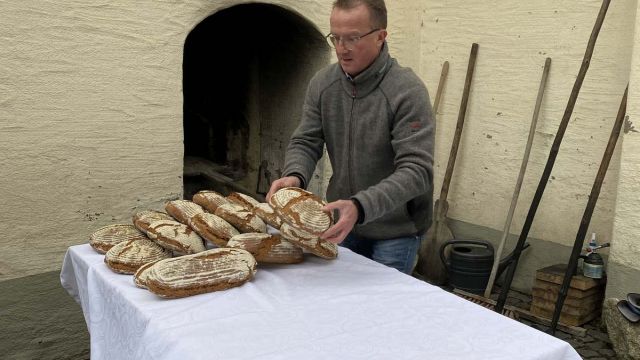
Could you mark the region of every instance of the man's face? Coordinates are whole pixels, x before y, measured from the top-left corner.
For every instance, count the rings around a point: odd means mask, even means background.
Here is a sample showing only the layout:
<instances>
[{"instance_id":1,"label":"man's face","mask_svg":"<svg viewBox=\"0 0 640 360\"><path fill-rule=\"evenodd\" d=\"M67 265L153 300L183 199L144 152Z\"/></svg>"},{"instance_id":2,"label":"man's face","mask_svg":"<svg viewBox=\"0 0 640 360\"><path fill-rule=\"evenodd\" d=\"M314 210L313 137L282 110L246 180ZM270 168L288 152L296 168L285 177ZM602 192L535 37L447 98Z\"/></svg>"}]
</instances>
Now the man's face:
<instances>
[{"instance_id":1,"label":"man's face","mask_svg":"<svg viewBox=\"0 0 640 360\"><path fill-rule=\"evenodd\" d=\"M380 52L382 46L387 33L382 29L363 37L353 45L351 49L347 48L341 40L336 45L336 54L343 71L352 76L356 76L368 67L376 58ZM375 28L371 25L369 10L363 3L353 8L347 9L333 8L330 19L330 30L332 34L342 39L354 36L362 36Z\"/></svg>"}]
</instances>

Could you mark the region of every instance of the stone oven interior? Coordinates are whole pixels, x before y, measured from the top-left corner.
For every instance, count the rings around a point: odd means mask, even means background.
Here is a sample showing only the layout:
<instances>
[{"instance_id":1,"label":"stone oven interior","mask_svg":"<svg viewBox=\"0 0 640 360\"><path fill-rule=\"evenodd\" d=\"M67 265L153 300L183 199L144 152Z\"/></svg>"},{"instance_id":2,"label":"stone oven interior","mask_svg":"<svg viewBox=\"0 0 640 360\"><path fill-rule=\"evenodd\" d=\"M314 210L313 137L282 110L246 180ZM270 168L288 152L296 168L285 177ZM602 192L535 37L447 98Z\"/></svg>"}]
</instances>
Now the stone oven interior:
<instances>
[{"instance_id":1,"label":"stone oven interior","mask_svg":"<svg viewBox=\"0 0 640 360\"><path fill-rule=\"evenodd\" d=\"M183 61L184 127L184 197L188 198L201 189L211 189L225 194L231 191L241 191L258 197L266 193L269 183L280 176L287 142L299 120L307 82L319 68L328 63L330 52L324 37L315 26L299 14L279 6L253 3L233 6L219 11L206 18L193 29L185 40Z\"/></svg>"}]
</instances>

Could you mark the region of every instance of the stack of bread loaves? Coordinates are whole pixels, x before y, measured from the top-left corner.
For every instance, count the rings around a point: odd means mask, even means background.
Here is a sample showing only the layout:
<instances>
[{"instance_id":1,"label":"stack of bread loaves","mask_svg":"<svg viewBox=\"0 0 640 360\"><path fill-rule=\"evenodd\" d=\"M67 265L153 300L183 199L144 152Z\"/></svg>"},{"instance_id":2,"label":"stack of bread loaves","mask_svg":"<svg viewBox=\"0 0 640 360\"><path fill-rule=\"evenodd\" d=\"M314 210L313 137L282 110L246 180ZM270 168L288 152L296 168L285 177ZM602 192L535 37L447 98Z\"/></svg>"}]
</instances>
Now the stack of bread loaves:
<instances>
[{"instance_id":1,"label":"stack of bread loaves","mask_svg":"<svg viewBox=\"0 0 640 360\"><path fill-rule=\"evenodd\" d=\"M257 263L290 264L303 262L303 249L324 259L334 259L337 255L337 248L334 244L323 241L317 236L331 225L332 219L330 215L320 210L324 204L321 199L303 189L287 188L276 192L269 203L261 203L246 194L232 193L226 197L214 191L201 191L194 195L193 201L183 200L170 201L164 206L167 213L151 210L138 212L133 217L133 224L116 224L102 227L91 235L89 243L96 251L105 255L105 264L115 272L134 275L134 283L162 297L175 298L222 290L241 285L254 277Z\"/></svg>"}]
</instances>

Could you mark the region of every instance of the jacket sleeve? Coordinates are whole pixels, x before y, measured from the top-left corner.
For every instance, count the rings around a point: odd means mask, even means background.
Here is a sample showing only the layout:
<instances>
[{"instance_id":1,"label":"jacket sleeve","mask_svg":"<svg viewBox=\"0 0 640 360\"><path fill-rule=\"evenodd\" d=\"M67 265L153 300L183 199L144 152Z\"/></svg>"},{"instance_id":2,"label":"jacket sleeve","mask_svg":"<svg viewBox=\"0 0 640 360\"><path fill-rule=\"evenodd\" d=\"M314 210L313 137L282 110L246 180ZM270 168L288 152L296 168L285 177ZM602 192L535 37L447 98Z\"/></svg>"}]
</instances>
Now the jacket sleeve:
<instances>
[{"instance_id":1,"label":"jacket sleeve","mask_svg":"<svg viewBox=\"0 0 640 360\"><path fill-rule=\"evenodd\" d=\"M364 212L363 224L366 224L402 206L406 206L409 201L420 196L427 195L430 200L433 195L433 164L435 125L427 90L420 80L409 82L409 86L398 86L387 89L386 95L390 105L391 129L391 143L394 153L394 171L388 176L375 185L358 192L354 196L362 205Z\"/></svg>"},{"instance_id":2,"label":"jacket sleeve","mask_svg":"<svg viewBox=\"0 0 640 360\"><path fill-rule=\"evenodd\" d=\"M324 146L324 136L321 117L320 100L320 96L317 79L312 79L308 86L303 107L302 117L300 123L294 132L289 142L285 157L285 163L283 171L283 176L288 176L296 174L302 177L303 186L308 185L318 160L322 157Z\"/></svg>"}]
</instances>

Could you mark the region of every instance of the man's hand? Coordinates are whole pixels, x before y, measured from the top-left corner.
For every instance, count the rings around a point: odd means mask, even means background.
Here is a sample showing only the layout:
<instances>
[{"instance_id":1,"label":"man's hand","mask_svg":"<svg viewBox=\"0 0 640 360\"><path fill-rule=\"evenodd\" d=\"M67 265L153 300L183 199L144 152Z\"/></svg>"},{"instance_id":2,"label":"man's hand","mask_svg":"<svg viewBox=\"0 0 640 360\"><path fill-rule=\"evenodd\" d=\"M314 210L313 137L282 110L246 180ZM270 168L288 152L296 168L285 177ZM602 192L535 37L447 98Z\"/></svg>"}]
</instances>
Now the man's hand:
<instances>
[{"instance_id":1,"label":"man's hand","mask_svg":"<svg viewBox=\"0 0 640 360\"><path fill-rule=\"evenodd\" d=\"M321 236L321 238L330 242L337 244L342 242L353 228L358 219L358 209L352 200L337 200L339 201L332 202L323 207L322 210L331 213L335 210L339 210L339 218L338 222L325 231Z\"/></svg>"},{"instance_id":2,"label":"man's hand","mask_svg":"<svg viewBox=\"0 0 640 360\"><path fill-rule=\"evenodd\" d=\"M280 189L287 187L300 187L300 179L295 176L287 176L276 180L272 183L269 191L266 197L267 203L270 198L274 193Z\"/></svg>"}]
</instances>

